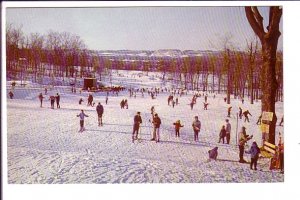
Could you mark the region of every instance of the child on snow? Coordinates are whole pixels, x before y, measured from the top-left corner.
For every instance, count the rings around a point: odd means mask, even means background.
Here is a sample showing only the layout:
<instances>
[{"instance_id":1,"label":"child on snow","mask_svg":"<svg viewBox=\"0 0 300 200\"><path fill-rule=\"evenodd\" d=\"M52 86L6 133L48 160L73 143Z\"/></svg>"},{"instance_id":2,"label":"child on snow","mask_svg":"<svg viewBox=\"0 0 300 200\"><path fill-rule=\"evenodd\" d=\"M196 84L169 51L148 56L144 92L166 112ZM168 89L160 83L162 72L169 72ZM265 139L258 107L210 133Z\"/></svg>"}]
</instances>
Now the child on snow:
<instances>
[{"instance_id":1,"label":"child on snow","mask_svg":"<svg viewBox=\"0 0 300 200\"><path fill-rule=\"evenodd\" d=\"M226 130L224 125L223 125L219 134L219 142L218 142L219 144L222 138L222 140L224 145L224 139L226 135Z\"/></svg>"},{"instance_id":2,"label":"child on snow","mask_svg":"<svg viewBox=\"0 0 300 200\"><path fill-rule=\"evenodd\" d=\"M183 127L183 124L182 126L180 121L181 120L178 120L174 123L172 124L175 125L175 133L176 137L180 137L180 135L179 131L181 127Z\"/></svg>"},{"instance_id":3,"label":"child on snow","mask_svg":"<svg viewBox=\"0 0 300 200\"><path fill-rule=\"evenodd\" d=\"M218 147L216 147L208 151L209 155L209 159L211 159L216 160L218 155Z\"/></svg>"},{"instance_id":4,"label":"child on snow","mask_svg":"<svg viewBox=\"0 0 300 200\"><path fill-rule=\"evenodd\" d=\"M253 168L253 164L254 166L254 170L257 170L257 163L259 156L260 150L256 142L254 140L249 151L247 151L245 152L251 154L251 160L250 167L251 171Z\"/></svg>"},{"instance_id":5,"label":"child on snow","mask_svg":"<svg viewBox=\"0 0 300 200\"><path fill-rule=\"evenodd\" d=\"M79 117L80 117L80 128L79 132L83 132L84 130L84 117L89 117L89 116L85 114L83 110L81 110L81 113L76 116Z\"/></svg>"}]
</instances>

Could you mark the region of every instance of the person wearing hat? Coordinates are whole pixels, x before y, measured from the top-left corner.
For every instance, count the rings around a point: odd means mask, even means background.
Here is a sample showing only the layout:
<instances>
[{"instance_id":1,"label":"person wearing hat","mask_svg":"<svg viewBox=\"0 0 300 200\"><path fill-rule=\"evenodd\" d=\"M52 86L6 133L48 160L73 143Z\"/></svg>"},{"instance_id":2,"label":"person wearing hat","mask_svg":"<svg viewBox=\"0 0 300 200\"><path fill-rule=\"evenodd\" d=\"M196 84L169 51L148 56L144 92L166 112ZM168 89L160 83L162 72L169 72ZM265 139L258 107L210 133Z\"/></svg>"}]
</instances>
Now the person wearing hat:
<instances>
[{"instance_id":1,"label":"person wearing hat","mask_svg":"<svg viewBox=\"0 0 300 200\"><path fill-rule=\"evenodd\" d=\"M239 143L239 161L240 163L244 163L247 162L243 159L244 151L244 147L247 141L253 138L253 134L252 136L247 135L246 133L246 129L243 125L242 130L240 134Z\"/></svg>"},{"instance_id":2,"label":"person wearing hat","mask_svg":"<svg viewBox=\"0 0 300 200\"><path fill-rule=\"evenodd\" d=\"M181 120L178 120L174 123L172 124L175 125L175 135L176 137L180 137L180 135L179 131L181 127L183 127L183 124L182 126L180 121Z\"/></svg>"},{"instance_id":3,"label":"person wearing hat","mask_svg":"<svg viewBox=\"0 0 300 200\"><path fill-rule=\"evenodd\" d=\"M139 129L140 127L141 122L142 124L142 119L140 115L140 111L139 113L138 111L134 118L133 132L132 135L132 142L134 142L134 140L137 140L138 136Z\"/></svg>"}]
</instances>

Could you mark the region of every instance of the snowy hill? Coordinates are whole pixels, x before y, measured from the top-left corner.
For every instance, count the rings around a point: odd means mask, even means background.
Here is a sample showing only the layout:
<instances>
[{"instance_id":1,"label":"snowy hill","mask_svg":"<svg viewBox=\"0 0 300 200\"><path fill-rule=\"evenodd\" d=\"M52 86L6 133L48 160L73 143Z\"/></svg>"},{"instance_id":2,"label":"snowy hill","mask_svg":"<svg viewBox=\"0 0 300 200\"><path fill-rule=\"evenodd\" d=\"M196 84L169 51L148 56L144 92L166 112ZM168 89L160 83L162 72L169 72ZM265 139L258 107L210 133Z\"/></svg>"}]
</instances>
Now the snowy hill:
<instances>
[{"instance_id":1,"label":"snowy hill","mask_svg":"<svg viewBox=\"0 0 300 200\"><path fill-rule=\"evenodd\" d=\"M177 95L180 104L174 107L167 105L168 92L161 93L153 100L146 92L144 97L138 92L136 98L130 97L127 91L121 92L118 96L110 94L108 104L104 104L106 93L94 93L94 99L96 103L101 102L104 106L103 127L97 126L97 115L94 107L87 107L87 92L73 94L68 87L56 87L49 90L49 94L60 92L61 96L61 109L50 109L50 101L46 98L41 109L37 96L40 92L44 92L43 87L33 89L19 88L14 89L16 99L7 99L8 157L8 183L186 183L271 182L284 182L284 175L276 171L270 171L268 167L269 161L263 158L258 161L258 171L250 170L249 164L238 163L238 148L236 144L236 130L245 125L248 134L253 134L255 138L248 142L248 147L255 139L260 146L261 133L256 121L260 113L260 102L255 102L252 106L247 99L243 105L238 99L232 99L232 116L229 120L232 125L231 141L230 145L218 143L219 132L226 119L228 105L223 102L223 95L218 95L214 99L212 94L208 94L209 110L203 110L204 97L199 97L193 110L188 106L193 94L193 90L181 97ZM161 134L161 142L157 143L151 141L152 128L150 109L153 104L162 121ZM138 88L145 86L160 86L159 78L156 84L149 79L136 73L134 77L130 74L113 77L116 79L121 78ZM143 121L141 129L141 142L131 143L133 116L140 110ZM195 115L199 116L202 126L198 142L193 141L192 121ZM249 124L235 117L239 106L250 111L252 115ZM77 116L82 108L88 116L85 120L86 131L79 133L79 120ZM207 152L215 146L219 147L219 155L217 161L209 161ZM173 123L179 118L184 126L181 130L181 138L176 138ZM283 103L279 101L276 105L276 113L279 120L283 114ZM126 98L129 102L129 109L120 109L120 101ZM282 127L277 125L276 132L284 133ZM84 101L82 105L77 104L79 99L83 97ZM245 154L245 159L250 160L249 154Z\"/></svg>"}]
</instances>

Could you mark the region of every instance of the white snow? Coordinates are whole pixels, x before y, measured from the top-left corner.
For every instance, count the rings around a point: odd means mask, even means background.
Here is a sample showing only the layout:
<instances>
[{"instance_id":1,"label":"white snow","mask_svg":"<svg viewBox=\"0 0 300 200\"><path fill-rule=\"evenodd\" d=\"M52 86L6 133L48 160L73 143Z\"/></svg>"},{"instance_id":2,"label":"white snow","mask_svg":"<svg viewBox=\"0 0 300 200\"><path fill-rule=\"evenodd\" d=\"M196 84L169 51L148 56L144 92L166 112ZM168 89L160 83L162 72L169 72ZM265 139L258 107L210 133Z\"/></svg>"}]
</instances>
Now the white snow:
<instances>
[{"instance_id":1,"label":"white snow","mask_svg":"<svg viewBox=\"0 0 300 200\"><path fill-rule=\"evenodd\" d=\"M254 134L254 139L249 141L249 145L255 139L260 145L261 133L256 121L260 113L260 102L255 102L252 106L246 98L244 105L237 99L231 99L233 108L230 120L232 126L231 145L217 143L219 132L226 119L228 105L223 102L224 95L218 94L214 100L210 93L208 99L209 105L207 110L203 110L204 97L197 98L197 103L192 111L188 105L192 97L192 91L179 98L179 105L174 108L167 105L167 97L169 93L161 93L153 101L146 92L144 99L139 92L136 98L130 97L127 91L122 92L117 96L109 96L108 105L105 105L105 93L94 93L94 99L95 103L101 102L104 106L103 127L97 127L97 115L94 107L86 107L88 92L72 94L70 87L58 87L50 88L48 94L61 93L61 109L50 109L50 103L47 95L43 104L43 108L39 108L39 101L37 97L40 92L44 93L44 87L33 87L28 86L14 88L15 99L7 99L8 157L8 183L162 183L251 182L284 182L284 175L276 171L268 171L268 159L260 159L258 165L258 171L250 170L249 164L238 164L238 148L235 143L237 123L236 115L239 106L250 111L250 123L246 123L242 120L238 120L238 129L245 125L248 134ZM141 76L128 73L123 76L114 75L113 80L120 84L121 79L126 86L145 87L163 86L160 80L153 75ZM153 104L162 121L160 144L150 141L152 133L150 109ZM133 116L140 110L143 121L141 131L141 142L131 143ZM199 137L200 142L193 142L192 120L196 114L202 123L202 127ZM89 117L85 120L86 131L79 133L79 120L77 116L82 108ZM219 148L218 161L208 161L208 151L217 145ZM184 126L180 131L181 137L176 139L173 123L179 118ZM278 123L283 115L283 102L277 102L276 107ZM119 102L126 98L129 102L129 109L120 109ZM284 134L283 127L277 126L275 131ZM80 98L84 99L83 105L77 104ZM245 154L245 159L250 160L249 154ZM8 82L7 94L10 89Z\"/></svg>"}]
</instances>

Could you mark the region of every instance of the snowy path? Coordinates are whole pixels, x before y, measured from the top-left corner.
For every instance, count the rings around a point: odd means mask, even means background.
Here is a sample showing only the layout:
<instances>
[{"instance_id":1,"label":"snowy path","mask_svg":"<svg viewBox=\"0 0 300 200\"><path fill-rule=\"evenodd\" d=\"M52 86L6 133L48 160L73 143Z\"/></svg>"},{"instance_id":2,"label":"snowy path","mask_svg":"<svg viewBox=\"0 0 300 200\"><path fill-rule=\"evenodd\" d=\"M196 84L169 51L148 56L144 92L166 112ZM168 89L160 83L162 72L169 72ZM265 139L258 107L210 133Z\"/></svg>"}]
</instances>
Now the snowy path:
<instances>
[{"instance_id":1,"label":"snowy path","mask_svg":"<svg viewBox=\"0 0 300 200\"><path fill-rule=\"evenodd\" d=\"M203 110L203 97L199 98L192 112L188 104L192 95L180 97L178 106L172 107L167 105L167 94L160 94L154 101L145 93L145 97L129 98L128 93L117 96L110 97L108 105L104 105L104 127L97 127L95 107L86 107L86 94L72 95L66 92L61 94L61 109L50 109L49 101L44 101L44 107L40 109L38 99L28 91L25 96L29 96L33 98L27 98L21 95L19 99L8 100L8 177L9 183L173 183L186 182L191 183L214 182L283 182L283 175L277 171L269 172L266 159L259 160L258 168L263 171L251 171L248 164L238 164L238 150L235 145L236 115L230 119L232 126L232 145L217 144L220 129L226 118L228 105L223 102L223 96L219 95L215 99L208 97L209 106L207 111ZM246 126L248 134L253 134L256 141L261 141L259 127L255 124L260 112L260 102L251 105L246 101L244 105L236 100L232 99L233 112L234 116L240 106L251 111L250 124L239 120L239 130L242 125ZM162 121L161 143L150 142L152 129L149 122L150 116L150 108L153 104ZM143 124L141 132L142 139L141 143L131 143L131 137L133 118L137 111L142 112ZM203 127L199 135L200 142L194 143L191 125L194 115L198 115ZM85 119L86 132L78 133L79 127L79 120L76 116L82 108L89 117ZM219 147L219 160L207 162L207 151L215 146ZM173 124L179 118L184 126L181 130L181 139L175 138ZM126 97L129 101L129 109L119 109L119 102ZM277 103L277 119L281 119L283 111L283 103ZM99 100L104 104L104 96L95 96L96 104ZM78 105L79 97L84 97L84 105ZM277 126L277 131L283 132L283 127ZM249 160L249 154L244 156Z\"/></svg>"}]
</instances>

